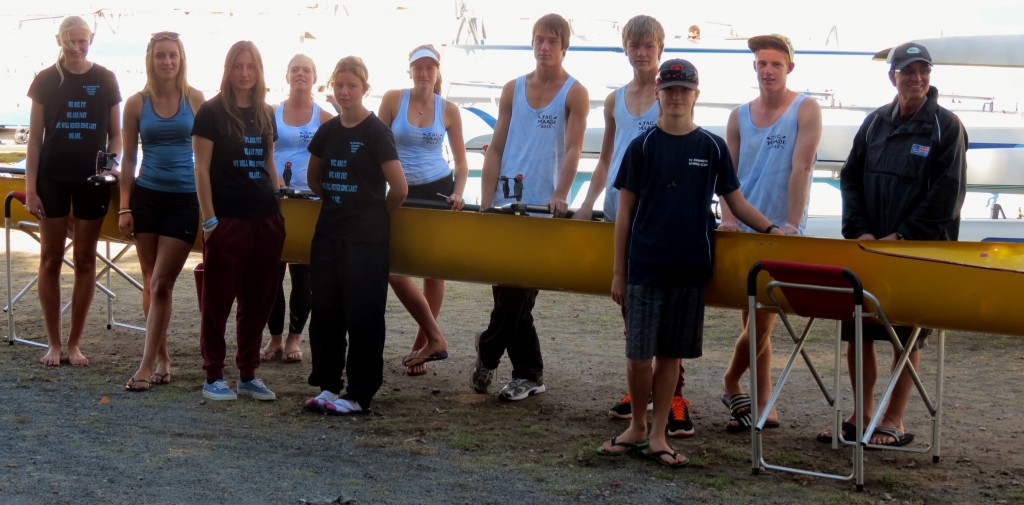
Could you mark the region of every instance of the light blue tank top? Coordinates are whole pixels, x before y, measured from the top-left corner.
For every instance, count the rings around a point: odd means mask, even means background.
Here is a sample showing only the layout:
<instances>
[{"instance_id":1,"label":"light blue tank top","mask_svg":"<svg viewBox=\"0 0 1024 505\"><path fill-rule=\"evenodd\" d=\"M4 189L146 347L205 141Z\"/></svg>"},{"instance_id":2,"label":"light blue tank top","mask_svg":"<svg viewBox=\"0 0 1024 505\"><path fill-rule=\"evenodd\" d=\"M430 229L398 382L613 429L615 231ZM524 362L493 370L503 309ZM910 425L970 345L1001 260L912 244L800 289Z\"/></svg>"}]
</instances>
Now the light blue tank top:
<instances>
[{"instance_id":1,"label":"light blue tank top","mask_svg":"<svg viewBox=\"0 0 1024 505\"><path fill-rule=\"evenodd\" d=\"M297 126L286 125L283 118L284 102L280 102L275 109L275 120L277 125L278 139L274 144L274 160L278 174L283 177L287 161L291 163L291 172L290 187L308 192L307 169L310 154L307 147L314 134L320 125L321 108L314 102L311 118L305 125Z\"/></svg>"},{"instance_id":2,"label":"light blue tank top","mask_svg":"<svg viewBox=\"0 0 1024 505\"><path fill-rule=\"evenodd\" d=\"M437 181L450 175L451 169L443 156L442 149L446 132L443 119L444 102L439 95L434 94L434 119L431 126L423 128L413 126L408 121L408 108L411 90L405 89L402 93L398 113L390 125L394 136L400 161L408 184L419 185Z\"/></svg>"},{"instance_id":3,"label":"light blue tank top","mask_svg":"<svg viewBox=\"0 0 1024 505\"><path fill-rule=\"evenodd\" d=\"M141 170L136 182L141 186L153 190L178 193L195 193L194 164L191 136L194 118L190 103L186 98L181 99L178 111L171 118L163 118L156 113L149 97L144 95L139 122L139 134L142 146Z\"/></svg>"},{"instance_id":4,"label":"light blue tank top","mask_svg":"<svg viewBox=\"0 0 1024 505\"><path fill-rule=\"evenodd\" d=\"M784 113L774 124L764 128L755 126L750 116L749 102L740 106L738 113L738 124L741 141L739 156L738 176L744 196L748 201L771 221L781 227L786 223L788 211L788 187L798 130L798 114L801 103L808 97L802 94L798 94ZM802 234L806 226L807 214L807 205L805 204L800 222L794 223ZM746 231L753 231L739 222L739 227ZM813 174L808 174L809 183Z\"/></svg>"},{"instance_id":5,"label":"light blue tank top","mask_svg":"<svg viewBox=\"0 0 1024 505\"><path fill-rule=\"evenodd\" d=\"M603 207L605 221L614 221L618 207L619 190L614 185L624 154L631 141L639 135L656 125L660 110L657 99L648 110L640 115L634 115L629 112L626 102L626 85L615 91L613 116L615 121L615 130L613 150L611 157L605 189L605 197Z\"/></svg>"},{"instance_id":6,"label":"light blue tank top","mask_svg":"<svg viewBox=\"0 0 1024 505\"><path fill-rule=\"evenodd\" d=\"M515 82L510 123L500 168L500 175L512 178L521 173L525 176L522 203L537 205L544 205L551 199L563 166L566 114L566 96L576 80L569 76L559 91L549 104L538 110L530 106L526 96L526 76L520 76ZM503 198L499 183L494 199L494 207L515 201Z\"/></svg>"}]
</instances>

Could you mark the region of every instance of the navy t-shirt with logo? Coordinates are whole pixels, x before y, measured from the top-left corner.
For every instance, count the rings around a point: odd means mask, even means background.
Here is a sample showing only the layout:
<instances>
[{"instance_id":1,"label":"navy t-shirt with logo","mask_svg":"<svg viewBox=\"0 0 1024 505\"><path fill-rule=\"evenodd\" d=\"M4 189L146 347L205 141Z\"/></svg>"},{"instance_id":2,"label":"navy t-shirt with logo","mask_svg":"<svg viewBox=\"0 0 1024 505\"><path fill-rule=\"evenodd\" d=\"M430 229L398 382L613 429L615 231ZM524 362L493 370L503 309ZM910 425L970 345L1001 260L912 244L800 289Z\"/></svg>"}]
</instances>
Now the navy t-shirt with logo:
<instances>
[{"instance_id":1,"label":"navy t-shirt with logo","mask_svg":"<svg viewBox=\"0 0 1024 505\"><path fill-rule=\"evenodd\" d=\"M390 215L385 205L387 185L381 166L385 162L398 159L397 149L391 130L373 112L352 128L343 126L339 115L321 125L307 147L311 154L321 159L322 186L323 190L321 209L317 226L317 233L327 232L343 240L375 242L388 242L390 235Z\"/></svg>"},{"instance_id":2,"label":"navy t-shirt with logo","mask_svg":"<svg viewBox=\"0 0 1024 505\"><path fill-rule=\"evenodd\" d=\"M276 197L277 187L275 171L270 171L266 164L276 138L276 123L272 135L261 135L256 127L254 107L240 108L245 130L239 133L237 125L229 116L224 106L223 95L218 95L200 107L195 116L192 134L213 141L213 149L209 170L214 209L218 217L240 217L244 218L263 217L279 213L279 205ZM271 105L257 104L268 109L272 113Z\"/></svg>"},{"instance_id":3,"label":"navy t-shirt with logo","mask_svg":"<svg viewBox=\"0 0 1024 505\"><path fill-rule=\"evenodd\" d=\"M723 195L739 189L739 183L724 139L699 127L686 135L672 135L656 126L633 140L626 150L615 183L615 188L628 190L638 195L628 250L627 283L661 287L701 286L711 278L714 253L713 235L715 220L710 210L713 194Z\"/></svg>"},{"instance_id":4,"label":"navy t-shirt with logo","mask_svg":"<svg viewBox=\"0 0 1024 505\"><path fill-rule=\"evenodd\" d=\"M91 68L82 74L75 74L63 68L63 82L54 65L38 73L29 88L28 95L33 101L42 105L44 113L43 138L39 168L40 177L62 182L83 182L87 177L94 175L97 152L106 150L108 146L108 132L110 124L110 109L122 101L115 75L111 71L98 64L92 64Z\"/></svg>"}]
</instances>

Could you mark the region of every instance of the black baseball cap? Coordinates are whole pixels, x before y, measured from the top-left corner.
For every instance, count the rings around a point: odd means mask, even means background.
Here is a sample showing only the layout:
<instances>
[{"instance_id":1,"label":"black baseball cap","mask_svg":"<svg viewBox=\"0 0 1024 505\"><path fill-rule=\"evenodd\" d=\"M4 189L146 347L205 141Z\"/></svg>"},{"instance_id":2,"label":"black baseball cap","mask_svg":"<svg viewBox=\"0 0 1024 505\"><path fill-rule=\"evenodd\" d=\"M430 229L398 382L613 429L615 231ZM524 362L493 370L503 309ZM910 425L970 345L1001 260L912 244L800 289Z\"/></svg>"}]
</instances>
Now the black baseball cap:
<instances>
[{"instance_id":1,"label":"black baseball cap","mask_svg":"<svg viewBox=\"0 0 1024 505\"><path fill-rule=\"evenodd\" d=\"M927 49L923 45L913 42L908 42L893 48L888 57L888 61L891 65L891 70L899 70L916 61L923 61L931 65L932 59Z\"/></svg>"},{"instance_id":2,"label":"black baseball cap","mask_svg":"<svg viewBox=\"0 0 1024 505\"><path fill-rule=\"evenodd\" d=\"M681 86L697 90L699 85L699 79L697 69L689 61L682 59L670 59L661 64L656 81L657 90L662 90L668 87L677 86Z\"/></svg>"}]
</instances>

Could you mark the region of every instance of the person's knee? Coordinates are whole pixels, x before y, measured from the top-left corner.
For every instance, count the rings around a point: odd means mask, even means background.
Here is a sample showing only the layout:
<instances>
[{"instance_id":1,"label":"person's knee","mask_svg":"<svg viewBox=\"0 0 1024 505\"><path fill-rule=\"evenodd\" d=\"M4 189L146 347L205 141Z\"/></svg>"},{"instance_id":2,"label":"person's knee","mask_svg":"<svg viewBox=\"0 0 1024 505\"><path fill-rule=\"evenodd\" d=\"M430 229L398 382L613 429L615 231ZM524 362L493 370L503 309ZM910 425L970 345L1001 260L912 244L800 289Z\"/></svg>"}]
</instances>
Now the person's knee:
<instances>
[{"instance_id":1,"label":"person's knee","mask_svg":"<svg viewBox=\"0 0 1024 505\"><path fill-rule=\"evenodd\" d=\"M155 299L168 300L171 298L175 282L174 279L170 279L159 277L152 277L149 284L151 294Z\"/></svg>"},{"instance_id":2,"label":"person's knee","mask_svg":"<svg viewBox=\"0 0 1024 505\"><path fill-rule=\"evenodd\" d=\"M627 372L633 374L649 374L653 372L653 365L651 359L629 359L627 362Z\"/></svg>"}]
</instances>

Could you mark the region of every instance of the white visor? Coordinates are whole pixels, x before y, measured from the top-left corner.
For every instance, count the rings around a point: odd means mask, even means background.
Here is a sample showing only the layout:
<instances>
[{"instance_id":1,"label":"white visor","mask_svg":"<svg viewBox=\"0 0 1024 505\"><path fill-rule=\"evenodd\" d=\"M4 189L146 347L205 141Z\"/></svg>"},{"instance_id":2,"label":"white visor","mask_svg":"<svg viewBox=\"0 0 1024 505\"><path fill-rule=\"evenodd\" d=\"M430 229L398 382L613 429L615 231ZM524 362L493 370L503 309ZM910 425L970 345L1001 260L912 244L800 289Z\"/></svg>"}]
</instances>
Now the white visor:
<instances>
[{"instance_id":1,"label":"white visor","mask_svg":"<svg viewBox=\"0 0 1024 505\"><path fill-rule=\"evenodd\" d=\"M421 58L428 58L432 60L436 63L440 63L438 57L430 50L425 48L421 48L412 54L412 55L409 59L410 64Z\"/></svg>"}]
</instances>

